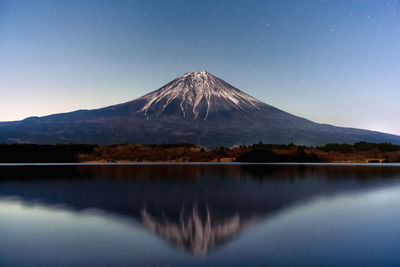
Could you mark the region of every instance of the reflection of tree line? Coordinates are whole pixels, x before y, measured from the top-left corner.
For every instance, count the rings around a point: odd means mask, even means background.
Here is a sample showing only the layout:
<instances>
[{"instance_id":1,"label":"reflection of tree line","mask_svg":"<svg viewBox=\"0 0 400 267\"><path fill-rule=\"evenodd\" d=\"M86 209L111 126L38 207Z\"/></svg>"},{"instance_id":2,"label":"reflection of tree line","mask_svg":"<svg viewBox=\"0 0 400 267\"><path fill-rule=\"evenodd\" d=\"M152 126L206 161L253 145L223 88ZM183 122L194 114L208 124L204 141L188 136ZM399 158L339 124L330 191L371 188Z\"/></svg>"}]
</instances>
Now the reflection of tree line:
<instances>
[{"instance_id":1,"label":"reflection of tree line","mask_svg":"<svg viewBox=\"0 0 400 267\"><path fill-rule=\"evenodd\" d=\"M148 165L105 166L107 165L87 166L78 166L76 167L82 175L94 176L105 176L122 179L155 179L178 180L189 181L193 179L200 179L205 177L226 178L259 180L261 182L267 182L272 180L283 181L293 181L305 179L316 178L339 180L346 180L353 179L358 181L373 179L388 179L400 176L400 166L362 165L364 166L354 165L269 165L262 164L226 165L205 165L201 164L183 165L154 165L150 164Z\"/></svg>"},{"instance_id":2,"label":"reflection of tree line","mask_svg":"<svg viewBox=\"0 0 400 267\"><path fill-rule=\"evenodd\" d=\"M219 179L226 178L258 180L261 182L267 182L271 180L286 181L293 181L312 178L335 179L333 180L352 179L361 180L381 178L392 178L400 175L400 167L387 165L365 165L361 166L355 165L282 165L254 164L245 165L239 164L216 165L200 164L183 165L177 164L140 164L136 165L89 165L67 166L5 166L1 167L2 179L12 179L31 180L56 179L60 181L65 179L70 180L79 180L86 181L93 178L119 179L134 180L148 180L183 181L199 180L206 177Z\"/></svg>"},{"instance_id":3,"label":"reflection of tree line","mask_svg":"<svg viewBox=\"0 0 400 267\"><path fill-rule=\"evenodd\" d=\"M65 207L76 210L97 209L113 214L121 215L143 223L146 228L181 248L198 253L205 253L217 246L222 244L257 222L285 209L318 196L376 187L375 179L386 179L387 184L395 183L400 174L400 167L320 166L288 165L284 166L266 165L153 165L106 166L60 166L0 167L3 179L0 183L0 196L16 196L27 202L39 202L49 204L61 204Z\"/></svg>"}]
</instances>

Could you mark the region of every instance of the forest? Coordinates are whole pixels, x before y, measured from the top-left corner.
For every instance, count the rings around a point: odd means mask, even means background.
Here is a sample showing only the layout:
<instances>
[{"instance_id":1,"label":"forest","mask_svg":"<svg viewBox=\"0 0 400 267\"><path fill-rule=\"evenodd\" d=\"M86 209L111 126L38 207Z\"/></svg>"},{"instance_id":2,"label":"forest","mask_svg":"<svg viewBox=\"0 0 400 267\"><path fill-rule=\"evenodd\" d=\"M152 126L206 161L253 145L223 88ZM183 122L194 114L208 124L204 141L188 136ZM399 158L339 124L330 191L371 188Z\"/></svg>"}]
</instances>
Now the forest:
<instances>
[{"instance_id":1,"label":"forest","mask_svg":"<svg viewBox=\"0 0 400 267\"><path fill-rule=\"evenodd\" d=\"M42 145L28 144L6 144L0 145L0 162L5 163L70 163L91 162L95 163L118 162L304 162L371 163L381 163L400 162L400 146L388 143L373 143L361 142L353 144L338 144L332 143L317 147L307 146L300 146L293 144L264 144L260 141L259 143L247 146L220 147L212 149L207 149L200 146L185 143L171 144L130 144L108 145L83 144Z\"/></svg>"}]
</instances>

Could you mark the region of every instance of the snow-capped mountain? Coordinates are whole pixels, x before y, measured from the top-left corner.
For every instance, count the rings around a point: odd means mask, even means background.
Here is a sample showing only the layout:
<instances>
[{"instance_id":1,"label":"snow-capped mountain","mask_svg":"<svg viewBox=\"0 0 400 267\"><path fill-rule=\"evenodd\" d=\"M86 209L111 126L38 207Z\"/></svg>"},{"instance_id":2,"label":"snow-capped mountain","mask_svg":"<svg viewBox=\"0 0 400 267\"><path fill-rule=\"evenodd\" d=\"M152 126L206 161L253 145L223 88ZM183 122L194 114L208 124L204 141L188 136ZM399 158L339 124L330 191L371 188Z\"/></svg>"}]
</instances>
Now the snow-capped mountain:
<instances>
[{"instance_id":1,"label":"snow-capped mountain","mask_svg":"<svg viewBox=\"0 0 400 267\"><path fill-rule=\"evenodd\" d=\"M256 143L261 140L265 143L279 143L286 144L291 142L308 145L322 145L330 142L347 143L353 143L361 141L376 142L388 142L400 144L400 136L365 130L339 127L323 124L319 124L290 114L260 101L207 72L203 71L183 74L159 89L132 101L121 104L93 110L81 110L69 113L57 114L41 117L31 117L21 121L0 123L0 143L36 143L43 144L66 143L96 143L100 144L133 143L166 143L185 142L197 144L209 147Z\"/></svg>"},{"instance_id":2,"label":"snow-capped mountain","mask_svg":"<svg viewBox=\"0 0 400 267\"><path fill-rule=\"evenodd\" d=\"M183 118L203 120L207 120L209 115L224 110L248 110L259 109L266 104L248 95L220 79L212 75L205 71L200 72L193 72L182 75L177 78L163 87L140 98L146 101L144 105L140 110L147 117L155 117L173 112L180 114Z\"/></svg>"}]
</instances>

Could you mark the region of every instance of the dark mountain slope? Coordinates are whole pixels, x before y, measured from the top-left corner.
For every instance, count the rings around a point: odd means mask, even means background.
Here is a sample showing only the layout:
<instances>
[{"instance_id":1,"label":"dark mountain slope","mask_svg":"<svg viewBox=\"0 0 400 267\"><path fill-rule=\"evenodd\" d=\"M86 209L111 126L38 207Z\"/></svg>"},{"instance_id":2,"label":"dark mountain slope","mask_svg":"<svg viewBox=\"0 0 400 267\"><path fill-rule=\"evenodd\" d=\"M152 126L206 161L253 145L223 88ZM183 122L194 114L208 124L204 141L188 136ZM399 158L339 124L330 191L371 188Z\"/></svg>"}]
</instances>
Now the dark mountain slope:
<instances>
[{"instance_id":1,"label":"dark mountain slope","mask_svg":"<svg viewBox=\"0 0 400 267\"><path fill-rule=\"evenodd\" d=\"M257 142L261 140L265 143L286 143L293 142L297 144L314 145L319 145L331 142L346 143L353 143L361 141L374 142L388 142L400 144L399 136L364 130L331 126L317 123L292 115L260 101L248 95L218 78L206 72L193 72L182 75L161 88L130 102L94 110L81 110L69 113L57 114L41 117L32 117L21 121L0 123L0 143L33 143L44 144L67 143L90 143L107 144L132 142L137 143L162 143L185 142L203 145L209 147L224 145L229 146L237 144L248 144Z\"/></svg>"}]
</instances>

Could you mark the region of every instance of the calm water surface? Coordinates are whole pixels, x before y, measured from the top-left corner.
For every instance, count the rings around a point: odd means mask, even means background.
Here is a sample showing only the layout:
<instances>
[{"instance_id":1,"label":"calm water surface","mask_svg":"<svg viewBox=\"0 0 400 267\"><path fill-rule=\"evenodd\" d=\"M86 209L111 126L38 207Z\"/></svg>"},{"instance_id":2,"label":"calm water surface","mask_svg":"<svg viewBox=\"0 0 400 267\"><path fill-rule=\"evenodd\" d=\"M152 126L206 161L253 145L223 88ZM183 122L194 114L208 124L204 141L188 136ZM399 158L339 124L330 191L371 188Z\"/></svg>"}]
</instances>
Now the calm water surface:
<instances>
[{"instance_id":1,"label":"calm water surface","mask_svg":"<svg viewBox=\"0 0 400 267\"><path fill-rule=\"evenodd\" d=\"M0 266L83 266L170 265L174 266L203 265L305 265L351 265L400 266L400 166L362 165L194 165L120 165L36 166L0 166Z\"/></svg>"}]
</instances>

